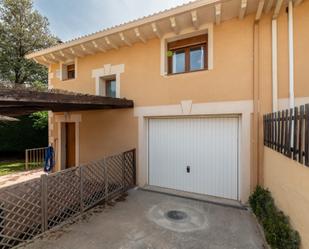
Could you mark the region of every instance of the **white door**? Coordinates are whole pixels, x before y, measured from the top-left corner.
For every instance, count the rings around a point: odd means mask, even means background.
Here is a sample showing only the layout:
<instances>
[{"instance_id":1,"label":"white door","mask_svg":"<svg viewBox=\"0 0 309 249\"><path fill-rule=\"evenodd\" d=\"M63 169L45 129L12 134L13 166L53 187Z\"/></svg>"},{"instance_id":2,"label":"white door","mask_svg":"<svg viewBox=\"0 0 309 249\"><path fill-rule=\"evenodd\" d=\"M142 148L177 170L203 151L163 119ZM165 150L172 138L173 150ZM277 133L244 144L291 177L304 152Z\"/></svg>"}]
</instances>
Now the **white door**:
<instances>
[{"instance_id":1,"label":"white door","mask_svg":"<svg viewBox=\"0 0 309 249\"><path fill-rule=\"evenodd\" d=\"M150 185L204 194L238 200L238 117L226 117L205 117L183 118L153 118L149 120L149 183Z\"/></svg>"}]
</instances>

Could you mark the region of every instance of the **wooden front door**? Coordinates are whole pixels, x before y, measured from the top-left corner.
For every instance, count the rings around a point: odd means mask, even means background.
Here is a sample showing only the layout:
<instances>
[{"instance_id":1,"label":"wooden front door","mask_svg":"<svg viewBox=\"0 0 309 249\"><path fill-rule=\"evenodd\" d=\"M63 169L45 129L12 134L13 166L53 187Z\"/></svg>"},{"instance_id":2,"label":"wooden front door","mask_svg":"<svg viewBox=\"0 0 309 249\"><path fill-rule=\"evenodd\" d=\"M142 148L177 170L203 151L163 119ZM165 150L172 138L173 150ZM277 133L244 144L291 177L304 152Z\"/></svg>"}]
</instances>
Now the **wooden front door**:
<instances>
[{"instance_id":1,"label":"wooden front door","mask_svg":"<svg viewBox=\"0 0 309 249\"><path fill-rule=\"evenodd\" d=\"M76 160L75 162L76 154L76 146L75 127L75 123L67 123L65 124L66 130L66 168L68 168L76 166Z\"/></svg>"}]
</instances>

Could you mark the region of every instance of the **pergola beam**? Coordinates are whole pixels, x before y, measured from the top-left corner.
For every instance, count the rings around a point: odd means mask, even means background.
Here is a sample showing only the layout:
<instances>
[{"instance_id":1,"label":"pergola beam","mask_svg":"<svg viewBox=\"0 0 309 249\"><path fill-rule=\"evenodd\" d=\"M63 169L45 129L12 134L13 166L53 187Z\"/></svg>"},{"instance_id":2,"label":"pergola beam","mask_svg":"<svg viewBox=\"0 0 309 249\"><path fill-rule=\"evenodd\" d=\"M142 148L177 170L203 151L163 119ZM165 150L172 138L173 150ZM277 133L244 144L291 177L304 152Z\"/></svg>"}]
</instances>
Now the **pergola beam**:
<instances>
[{"instance_id":1,"label":"pergola beam","mask_svg":"<svg viewBox=\"0 0 309 249\"><path fill-rule=\"evenodd\" d=\"M45 111L62 112L86 110L110 109L127 108L131 108L134 106L133 101L124 99L106 97L100 96L61 92L43 91L29 90L25 88L21 89L1 88L0 95L0 115L11 116L15 116L29 114L36 111Z\"/></svg>"}]
</instances>

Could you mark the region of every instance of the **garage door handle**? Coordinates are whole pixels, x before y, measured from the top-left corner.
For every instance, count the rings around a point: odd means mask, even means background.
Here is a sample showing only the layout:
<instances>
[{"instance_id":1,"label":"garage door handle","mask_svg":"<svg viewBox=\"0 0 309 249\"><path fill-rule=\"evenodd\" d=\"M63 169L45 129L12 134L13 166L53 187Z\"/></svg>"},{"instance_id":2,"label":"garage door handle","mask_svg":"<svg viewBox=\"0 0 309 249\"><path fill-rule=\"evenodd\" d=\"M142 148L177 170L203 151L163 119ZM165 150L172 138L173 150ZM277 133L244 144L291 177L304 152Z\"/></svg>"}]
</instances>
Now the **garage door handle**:
<instances>
[{"instance_id":1,"label":"garage door handle","mask_svg":"<svg viewBox=\"0 0 309 249\"><path fill-rule=\"evenodd\" d=\"M190 173L190 166L187 166L186 169L187 173Z\"/></svg>"}]
</instances>

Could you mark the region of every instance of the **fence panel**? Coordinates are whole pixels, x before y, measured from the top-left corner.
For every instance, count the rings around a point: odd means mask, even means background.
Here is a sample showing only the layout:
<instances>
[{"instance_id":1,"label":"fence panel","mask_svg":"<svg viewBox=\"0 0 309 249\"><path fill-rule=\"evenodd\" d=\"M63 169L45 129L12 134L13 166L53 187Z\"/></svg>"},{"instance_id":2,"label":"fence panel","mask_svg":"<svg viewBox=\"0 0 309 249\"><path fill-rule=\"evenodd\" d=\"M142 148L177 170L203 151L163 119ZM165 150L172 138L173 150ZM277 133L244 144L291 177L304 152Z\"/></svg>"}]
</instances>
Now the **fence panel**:
<instances>
[{"instance_id":1,"label":"fence panel","mask_svg":"<svg viewBox=\"0 0 309 249\"><path fill-rule=\"evenodd\" d=\"M55 173L52 174L47 177L47 228L49 229L76 215L81 212L80 203L80 179L79 168L75 167L68 170Z\"/></svg>"},{"instance_id":2,"label":"fence panel","mask_svg":"<svg viewBox=\"0 0 309 249\"><path fill-rule=\"evenodd\" d=\"M264 145L273 149L296 161L309 167L309 103L304 106L296 107L293 109L285 110L277 112L278 113L265 114L263 118L264 130Z\"/></svg>"},{"instance_id":3,"label":"fence panel","mask_svg":"<svg viewBox=\"0 0 309 249\"><path fill-rule=\"evenodd\" d=\"M105 167L104 160L94 163L92 163L83 167L81 167L82 181L82 200L84 208L86 209L90 207L103 200L104 200L105 196Z\"/></svg>"},{"instance_id":4,"label":"fence panel","mask_svg":"<svg viewBox=\"0 0 309 249\"><path fill-rule=\"evenodd\" d=\"M107 180L107 184L108 194L109 196L113 195L122 190L123 190L124 186L123 163L123 154L118 155L112 156L107 158L105 162L106 164Z\"/></svg>"},{"instance_id":5,"label":"fence panel","mask_svg":"<svg viewBox=\"0 0 309 249\"><path fill-rule=\"evenodd\" d=\"M75 167L47 175L43 175L39 178L0 189L0 248L7 249L11 248L34 237L47 230L52 228L92 207L101 201L107 201L131 187L135 186L135 150L129 151L78 167Z\"/></svg>"},{"instance_id":6,"label":"fence panel","mask_svg":"<svg viewBox=\"0 0 309 249\"><path fill-rule=\"evenodd\" d=\"M41 188L40 179L33 180L21 183L1 189L0 194L0 248L6 249L15 246L21 242L31 239L42 232L41 225L42 214L41 211Z\"/></svg>"}]
</instances>

